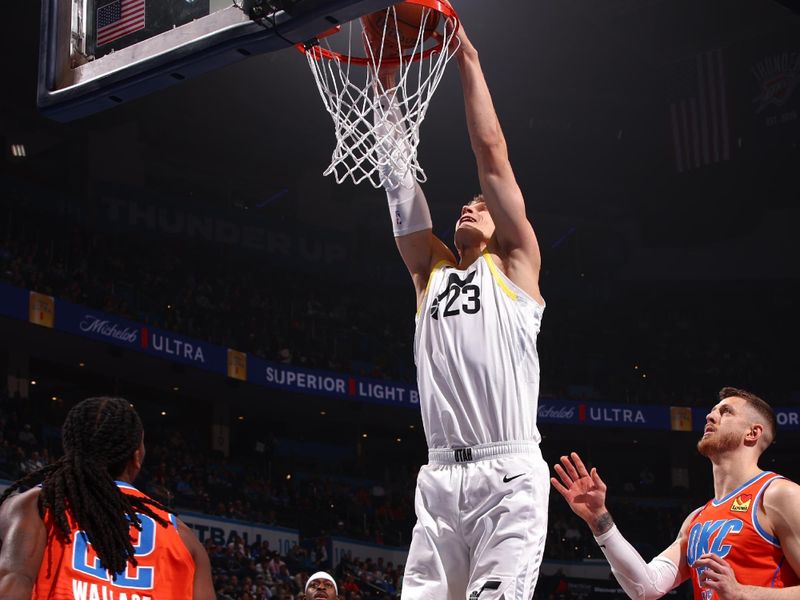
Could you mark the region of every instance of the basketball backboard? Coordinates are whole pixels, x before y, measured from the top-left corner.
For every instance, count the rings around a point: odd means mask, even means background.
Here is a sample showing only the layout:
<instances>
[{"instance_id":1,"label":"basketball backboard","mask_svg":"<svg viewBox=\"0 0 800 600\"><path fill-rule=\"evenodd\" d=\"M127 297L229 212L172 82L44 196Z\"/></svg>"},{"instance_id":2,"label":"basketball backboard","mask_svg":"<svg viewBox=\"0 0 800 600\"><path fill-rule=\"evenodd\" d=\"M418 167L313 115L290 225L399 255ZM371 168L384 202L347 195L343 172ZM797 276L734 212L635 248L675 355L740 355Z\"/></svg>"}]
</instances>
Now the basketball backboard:
<instances>
[{"instance_id":1,"label":"basketball backboard","mask_svg":"<svg viewBox=\"0 0 800 600\"><path fill-rule=\"evenodd\" d=\"M312 39L320 33L369 13L391 6L395 0L223 0L42 0L37 104L44 114L56 120L66 122L98 112L217 68L237 62L250 56L287 48Z\"/></svg>"}]
</instances>

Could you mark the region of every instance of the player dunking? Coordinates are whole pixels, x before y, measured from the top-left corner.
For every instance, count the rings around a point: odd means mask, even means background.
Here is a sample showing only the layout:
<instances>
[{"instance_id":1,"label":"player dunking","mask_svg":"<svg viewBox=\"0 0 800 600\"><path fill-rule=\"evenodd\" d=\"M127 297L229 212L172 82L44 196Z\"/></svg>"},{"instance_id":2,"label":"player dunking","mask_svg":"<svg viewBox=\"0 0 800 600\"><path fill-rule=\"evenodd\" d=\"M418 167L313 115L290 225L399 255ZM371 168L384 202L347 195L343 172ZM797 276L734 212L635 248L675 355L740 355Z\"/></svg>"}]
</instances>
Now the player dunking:
<instances>
[{"instance_id":1,"label":"player dunking","mask_svg":"<svg viewBox=\"0 0 800 600\"><path fill-rule=\"evenodd\" d=\"M143 427L138 415L128 401L120 398L101 397L84 400L69 411L62 430L64 456L56 462L30 474L12 485L0 499L0 597L5 600L74 599L154 600L158 599L213 600L215 596L207 553L191 530L163 507L131 486L139 472L144 458ZM42 485L13 496L15 491L36 485Z\"/></svg>"},{"instance_id":2,"label":"player dunking","mask_svg":"<svg viewBox=\"0 0 800 600\"><path fill-rule=\"evenodd\" d=\"M545 540L549 486L547 466L541 457L536 419L539 385L539 365L536 343L544 306L539 287L540 255L537 240L526 215L524 199L509 162L506 144L475 49L461 28L457 55L471 144L476 158L482 194L463 206L454 236L459 259L433 234L429 210L420 186L409 179L386 187L397 247L412 277L418 305L415 351L423 421L429 449L429 463L419 470L415 501L416 519L402 587L402 600L530 600L537 578ZM381 135L397 124L389 96L380 99L388 122L375 122ZM385 89L392 89L393 72L378 73Z\"/></svg>"},{"instance_id":3,"label":"player dunking","mask_svg":"<svg viewBox=\"0 0 800 600\"><path fill-rule=\"evenodd\" d=\"M675 542L647 564L619 532L605 506L606 487L594 467L589 473L577 453L562 457L555 469L559 479L553 478L551 482L567 501L574 512L589 525L621 586L632 599L655 600L691 577L695 600L777 600L800 597L800 486L774 473L762 471L758 465L759 457L775 438L776 424L773 412L767 403L749 392L733 388L722 388L718 402L707 416L704 434L696 447L712 463L715 497L686 517Z\"/></svg>"}]
</instances>

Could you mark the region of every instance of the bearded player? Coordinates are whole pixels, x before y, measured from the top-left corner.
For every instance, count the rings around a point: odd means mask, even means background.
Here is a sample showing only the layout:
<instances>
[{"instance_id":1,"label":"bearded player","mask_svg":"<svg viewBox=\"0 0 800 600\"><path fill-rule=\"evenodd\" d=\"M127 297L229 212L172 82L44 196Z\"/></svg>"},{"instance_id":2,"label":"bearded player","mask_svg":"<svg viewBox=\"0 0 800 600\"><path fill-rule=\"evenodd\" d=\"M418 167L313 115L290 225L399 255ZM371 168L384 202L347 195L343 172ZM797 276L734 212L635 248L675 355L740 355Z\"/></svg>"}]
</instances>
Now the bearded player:
<instances>
[{"instance_id":1,"label":"bearded player","mask_svg":"<svg viewBox=\"0 0 800 600\"><path fill-rule=\"evenodd\" d=\"M771 406L748 391L727 387L719 392L719 401L708 414L703 435L696 447L712 463L715 497L686 517L675 542L647 564L618 530L605 505L606 487L594 467L589 473L577 453L562 457L555 469L558 478L550 479L574 512L588 524L620 585L632 599L656 600L691 577L695 600L777 600L800 598L800 486L774 473L762 470L758 465L759 458L776 437L776 421Z\"/></svg>"}]
</instances>

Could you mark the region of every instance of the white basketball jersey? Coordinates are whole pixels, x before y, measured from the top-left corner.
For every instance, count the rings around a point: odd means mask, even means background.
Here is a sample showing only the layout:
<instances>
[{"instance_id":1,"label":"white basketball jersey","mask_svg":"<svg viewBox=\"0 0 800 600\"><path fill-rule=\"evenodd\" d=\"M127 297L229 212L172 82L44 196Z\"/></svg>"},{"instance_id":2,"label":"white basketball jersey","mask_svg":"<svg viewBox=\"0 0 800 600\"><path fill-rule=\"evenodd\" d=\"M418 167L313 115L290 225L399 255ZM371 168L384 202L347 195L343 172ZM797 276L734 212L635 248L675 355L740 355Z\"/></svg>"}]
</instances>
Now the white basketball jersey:
<instances>
[{"instance_id":1,"label":"white basketball jersey","mask_svg":"<svg viewBox=\"0 0 800 600\"><path fill-rule=\"evenodd\" d=\"M416 322L415 351L422 416L429 448L456 448L511 441L531 441L539 443L541 439L536 424L539 388L539 362L536 343L544 307L508 279L496 266L488 252L463 271L442 262L434 268Z\"/></svg>"}]
</instances>

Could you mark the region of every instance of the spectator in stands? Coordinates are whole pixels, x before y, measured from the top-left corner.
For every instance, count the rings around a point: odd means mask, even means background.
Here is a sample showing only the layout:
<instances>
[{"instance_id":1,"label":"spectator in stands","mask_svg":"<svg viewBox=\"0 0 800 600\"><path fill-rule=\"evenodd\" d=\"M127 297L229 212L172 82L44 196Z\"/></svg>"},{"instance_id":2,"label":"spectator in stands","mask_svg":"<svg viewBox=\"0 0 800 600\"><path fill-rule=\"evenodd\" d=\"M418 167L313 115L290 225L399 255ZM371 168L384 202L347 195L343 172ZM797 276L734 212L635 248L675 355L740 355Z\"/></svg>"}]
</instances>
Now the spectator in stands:
<instances>
[{"instance_id":1,"label":"spectator in stands","mask_svg":"<svg viewBox=\"0 0 800 600\"><path fill-rule=\"evenodd\" d=\"M354 579L353 575L348 573L345 578L345 580L342 585L342 590L346 595L351 596L351 595L359 592L359 588Z\"/></svg>"},{"instance_id":2,"label":"spectator in stands","mask_svg":"<svg viewBox=\"0 0 800 600\"><path fill-rule=\"evenodd\" d=\"M338 590L337 585L333 577L325 571L318 571L310 576L305 588L305 600L336 600L338 595Z\"/></svg>"},{"instance_id":3,"label":"spectator in stands","mask_svg":"<svg viewBox=\"0 0 800 600\"><path fill-rule=\"evenodd\" d=\"M32 431L30 424L25 424L23 428L20 432L18 436L18 441L24 448L31 449L37 446L37 440L35 436Z\"/></svg>"},{"instance_id":4,"label":"spectator in stands","mask_svg":"<svg viewBox=\"0 0 800 600\"><path fill-rule=\"evenodd\" d=\"M32 451L30 456L24 459L20 464L20 472L24 475L26 475L44 467L47 463L42 460L38 451Z\"/></svg>"},{"instance_id":5,"label":"spectator in stands","mask_svg":"<svg viewBox=\"0 0 800 600\"><path fill-rule=\"evenodd\" d=\"M316 543L313 551L312 558L314 565L318 570L329 566L328 555L323 538L319 538Z\"/></svg>"}]
</instances>

